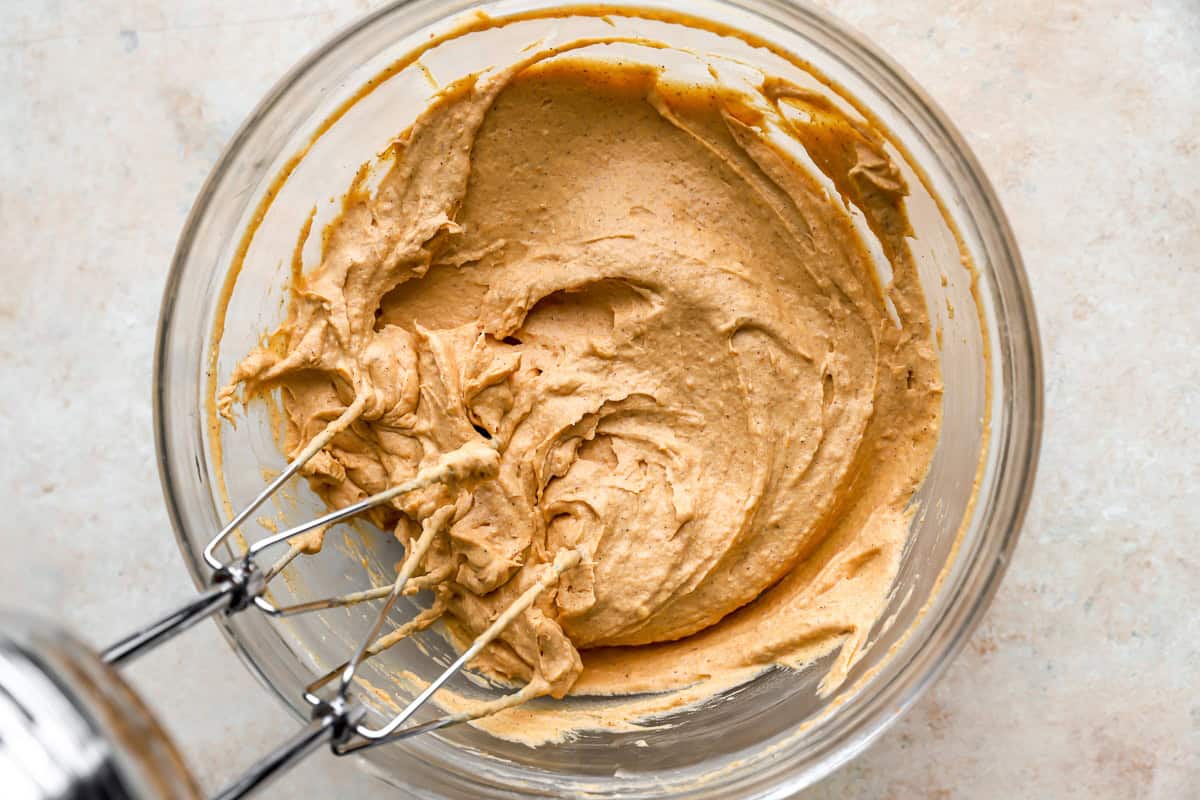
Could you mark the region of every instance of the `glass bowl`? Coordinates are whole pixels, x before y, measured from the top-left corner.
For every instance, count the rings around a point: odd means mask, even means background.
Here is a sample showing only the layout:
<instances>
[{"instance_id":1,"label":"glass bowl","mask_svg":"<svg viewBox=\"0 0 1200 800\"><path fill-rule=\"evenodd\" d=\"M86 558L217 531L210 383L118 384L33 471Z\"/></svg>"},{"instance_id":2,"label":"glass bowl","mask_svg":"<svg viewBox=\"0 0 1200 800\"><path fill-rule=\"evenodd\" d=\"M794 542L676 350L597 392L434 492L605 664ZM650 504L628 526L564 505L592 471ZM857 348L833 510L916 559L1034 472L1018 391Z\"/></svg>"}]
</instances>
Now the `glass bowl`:
<instances>
[{"instance_id":1,"label":"glass bowl","mask_svg":"<svg viewBox=\"0 0 1200 800\"><path fill-rule=\"evenodd\" d=\"M443 83L502 59L540 38L627 32L745 61L820 88L803 69L816 74L891 134L889 147L909 182L914 251L932 320L939 329L945 388L941 437L929 473L918 494L910 539L887 608L845 684L827 698L816 693L826 662L801 670L772 669L735 691L637 732L587 732L563 744L533 748L500 740L467 725L371 751L365 757L379 775L420 797L785 797L814 782L862 750L917 699L963 645L996 590L1015 543L1033 482L1041 426L1041 368L1035 318L1017 247L993 191L959 134L918 87L883 54L819 10L782 0L694 0L685 21L663 0L578 7L567 18L543 14L570 4L533 0L486 3L417 0L392 4L356 22L298 65L270 92L230 143L199 195L179 242L162 305L156 361L156 438L165 493L179 545L198 584L209 578L200 551L233 507L243 505L282 464L265 404L254 404L236 430L212 421L213 393L241 357L284 317L290 251L315 203L319 226L358 168L412 121L432 91L423 67ZM369 624L373 609L359 607L277 623L255 612L223 620L225 634L250 667L299 715L307 715L301 687L344 659ZM363 588L366 572L382 583L401 553L391 538L354 525L332 534L322 555L297 561L272 593L282 603ZM412 695L398 670L429 676L452 655L442 638L429 634L397 647L362 672L378 691L373 714L387 713L388 698ZM262 513L281 524L315 515L323 506L303 485L294 485ZM458 38L453 31L488 20L505 19L504 25ZM453 688L477 696L489 690L462 679ZM396 615L414 613L405 600ZM405 56L422 48L420 63Z\"/></svg>"}]
</instances>

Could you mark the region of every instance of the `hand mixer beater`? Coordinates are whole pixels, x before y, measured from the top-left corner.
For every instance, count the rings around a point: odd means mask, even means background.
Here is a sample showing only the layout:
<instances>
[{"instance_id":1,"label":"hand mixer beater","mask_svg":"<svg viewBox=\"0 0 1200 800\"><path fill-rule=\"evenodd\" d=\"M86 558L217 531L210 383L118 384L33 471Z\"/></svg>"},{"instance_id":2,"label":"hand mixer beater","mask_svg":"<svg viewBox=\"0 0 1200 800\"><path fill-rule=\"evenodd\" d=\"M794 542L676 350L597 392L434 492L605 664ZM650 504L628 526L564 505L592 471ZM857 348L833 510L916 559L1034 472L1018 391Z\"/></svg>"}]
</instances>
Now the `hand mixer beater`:
<instances>
[{"instance_id":1,"label":"hand mixer beater","mask_svg":"<svg viewBox=\"0 0 1200 800\"><path fill-rule=\"evenodd\" d=\"M391 585L288 606L277 606L264 595L268 584L298 556L313 549L311 540L339 521L438 483L461 490L495 476L500 465L497 451L485 440L470 442L449 453L408 480L362 500L250 544L241 554L222 562L217 553L250 516L356 417L353 404L314 439L206 545L202 555L212 571L209 588L191 601L97 655L57 629L26 617L9 616L0 629L0 778L8 798L51 799L155 800L199 797L196 786L172 743L113 669L216 613L234 614L253 606L276 618L383 599L368 634L345 663L309 684L303 695L311 707L311 722L216 796L218 800L243 798L325 743L339 756L474 719L528 701L541 690L536 680L505 697L419 724L406 724L433 695L585 555L578 549L566 549L440 674L386 723L375 729L366 724L366 710L352 699L353 678L363 662L436 620L438 614L426 612L381 636L395 603L414 578L431 543L450 523L454 506L444 506L423 519L421 535L411 543ZM287 551L265 570L256 561L264 552L287 545Z\"/></svg>"}]
</instances>

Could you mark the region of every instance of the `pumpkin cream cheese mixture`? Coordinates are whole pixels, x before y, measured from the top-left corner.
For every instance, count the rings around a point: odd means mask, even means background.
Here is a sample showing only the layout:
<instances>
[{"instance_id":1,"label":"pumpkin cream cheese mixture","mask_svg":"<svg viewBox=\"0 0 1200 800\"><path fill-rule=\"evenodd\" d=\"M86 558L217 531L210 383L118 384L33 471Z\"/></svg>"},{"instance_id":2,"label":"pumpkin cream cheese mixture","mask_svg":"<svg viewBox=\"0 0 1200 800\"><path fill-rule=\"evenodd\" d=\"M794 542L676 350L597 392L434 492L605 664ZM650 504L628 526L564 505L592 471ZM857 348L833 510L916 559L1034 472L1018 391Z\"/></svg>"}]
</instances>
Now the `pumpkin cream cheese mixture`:
<instances>
[{"instance_id":1,"label":"pumpkin cream cheese mixture","mask_svg":"<svg viewBox=\"0 0 1200 800\"><path fill-rule=\"evenodd\" d=\"M320 263L293 279L287 321L237 366L218 403L229 418L236 402L278 389L287 423L284 450L293 457L334 419L343 429L304 468L311 485L331 507L344 506L409 478L463 444L487 441L500 455L497 475L468 487L434 486L374 511L372 521L410 547L427 524L437 531L412 587L433 591L418 628L440 619L456 642L481 633L516 596L541 578L559 553L576 547L583 557L472 664L478 671L537 695L633 695L677 690L693 701L778 663L799 668L836 651L821 691L834 690L858 658L892 588L911 517L910 502L929 465L940 428L941 378L927 310L906 240L905 183L877 132L821 95L775 78L691 85L669 79L658 67L576 54L592 40L543 49L443 88L389 149L386 173L372 182L366 166L346 193L341 213L322 230ZM892 273L884 285L872 260L881 255Z\"/></svg>"}]
</instances>

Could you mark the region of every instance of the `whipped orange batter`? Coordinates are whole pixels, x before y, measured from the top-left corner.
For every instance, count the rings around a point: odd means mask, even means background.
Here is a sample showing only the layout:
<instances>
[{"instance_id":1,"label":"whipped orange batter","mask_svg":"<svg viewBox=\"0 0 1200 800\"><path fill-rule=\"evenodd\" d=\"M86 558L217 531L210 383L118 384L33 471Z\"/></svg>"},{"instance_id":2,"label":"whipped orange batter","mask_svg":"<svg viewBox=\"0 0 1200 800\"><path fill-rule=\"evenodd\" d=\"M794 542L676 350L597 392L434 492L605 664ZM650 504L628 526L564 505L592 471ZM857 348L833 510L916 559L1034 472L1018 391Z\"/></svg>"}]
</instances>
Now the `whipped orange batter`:
<instances>
[{"instance_id":1,"label":"whipped orange batter","mask_svg":"<svg viewBox=\"0 0 1200 800\"><path fill-rule=\"evenodd\" d=\"M435 486L373 513L375 522L410 546L433 516L442 527L422 563L417 585L435 591L434 613L463 637L478 634L566 548L586 555L485 651L476 667L552 695L634 693L721 682L778 663L798 666L841 648L823 689L841 682L885 603L908 531L910 501L928 467L938 435L942 384L926 306L906 243L905 184L877 132L813 93L769 76L755 86L674 84L652 66L596 60L573 51L595 42L574 42L447 86L391 148L394 164L372 192L363 169L323 236L320 263L294 282L287 321L237 367L219 402L228 417L236 398L281 388L292 457L334 418L354 420L304 468L312 486L331 506L343 506L399 482L467 442L489 438L501 454L497 477L468 491ZM890 262L891 282L881 286L867 240Z\"/></svg>"}]
</instances>

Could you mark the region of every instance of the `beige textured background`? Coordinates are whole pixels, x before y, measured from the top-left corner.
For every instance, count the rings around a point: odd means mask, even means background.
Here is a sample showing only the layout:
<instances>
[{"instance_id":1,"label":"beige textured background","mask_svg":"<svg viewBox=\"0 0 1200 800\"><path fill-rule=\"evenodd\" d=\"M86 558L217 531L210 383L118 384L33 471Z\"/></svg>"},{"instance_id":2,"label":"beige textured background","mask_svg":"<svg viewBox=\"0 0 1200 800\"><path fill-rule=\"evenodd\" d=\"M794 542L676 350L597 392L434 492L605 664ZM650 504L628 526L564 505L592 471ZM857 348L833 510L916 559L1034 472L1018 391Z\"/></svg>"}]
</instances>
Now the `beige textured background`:
<instances>
[{"instance_id":1,"label":"beige textured background","mask_svg":"<svg viewBox=\"0 0 1200 800\"><path fill-rule=\"evenodd\" d=\"M985 623L939 684L868 753L805 796L811 798L1180 798L1200 796L1200 556L1197 549L1200 428L1200 310L1200 2L1196 0L949 2L926 0L829 0L825 4L894 55L950 114L975 149L999 191L1022 245L1043 326L1048 414L1038 491L1015 560ZM34 608L63 619L99 645L185 594L189 585L167 526L154 464L150 404L152 333L166 267L188 206L224 144L261 94L297 59L370 4L330 0L63 0L11 0L0 7L0 497L7 519L0 528L0 604ZM213 789L294 725L206 625L131 670ZM324 754L273 787L268 797L381 798L401 795Z\"/></svg>"}]
</instances>

